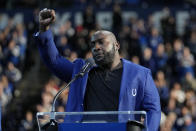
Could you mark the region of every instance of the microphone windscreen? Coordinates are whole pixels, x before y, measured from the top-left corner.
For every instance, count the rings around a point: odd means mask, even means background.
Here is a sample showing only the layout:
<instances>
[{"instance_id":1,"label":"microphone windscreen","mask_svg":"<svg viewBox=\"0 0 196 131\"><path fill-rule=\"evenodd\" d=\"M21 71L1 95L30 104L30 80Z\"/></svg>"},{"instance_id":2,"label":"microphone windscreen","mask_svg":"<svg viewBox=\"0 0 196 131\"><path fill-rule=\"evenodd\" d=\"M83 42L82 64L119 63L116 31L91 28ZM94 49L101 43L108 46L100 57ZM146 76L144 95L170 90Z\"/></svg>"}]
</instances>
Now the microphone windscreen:
<instances>
[{"instance_id":1,"label":"microphone windscreen","mask_svg":"<svg viewBox=\"0 0 196 131\"><path fill-rule=\"evenodd\" d=\"M90 67L96 66L95 62L93 58L88 58L87 60L86 58L86 63L89 63L90 65Z\"/></svg>"},{"instance_id":2,"label":"microphone windscreen","mask_svg":"<svg viewBox=\"0 0 196 131\"><path fill-rule=\"evenodd\" d=\"M92 67L96 66L95 62L93 58L90 58L86 60L84 65L80 71L79 74L79 76L82 76L89 71Z\"/></svg>"}]
</instances>

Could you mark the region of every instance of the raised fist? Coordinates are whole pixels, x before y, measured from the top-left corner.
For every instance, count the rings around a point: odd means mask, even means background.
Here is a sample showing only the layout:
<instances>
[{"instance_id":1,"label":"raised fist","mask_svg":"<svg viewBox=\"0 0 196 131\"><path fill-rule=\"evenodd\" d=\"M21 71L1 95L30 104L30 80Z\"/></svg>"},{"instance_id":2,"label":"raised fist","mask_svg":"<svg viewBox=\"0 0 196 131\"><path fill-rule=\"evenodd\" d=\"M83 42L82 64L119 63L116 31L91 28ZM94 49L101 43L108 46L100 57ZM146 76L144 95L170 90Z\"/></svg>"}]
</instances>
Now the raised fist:
<instances>
[{"instance_id":1,"label":"raised fist","mask_svg":"<svg viewBox=\"0 0 196 131\"><path fill-rule=\"evenodd\" d=\"M45 8L46 9L44 9L39 12L39 25L40 31L45 31L49 29L49 25L55 21L55 11L54 10Z\"/></svg>"}]
</instances>

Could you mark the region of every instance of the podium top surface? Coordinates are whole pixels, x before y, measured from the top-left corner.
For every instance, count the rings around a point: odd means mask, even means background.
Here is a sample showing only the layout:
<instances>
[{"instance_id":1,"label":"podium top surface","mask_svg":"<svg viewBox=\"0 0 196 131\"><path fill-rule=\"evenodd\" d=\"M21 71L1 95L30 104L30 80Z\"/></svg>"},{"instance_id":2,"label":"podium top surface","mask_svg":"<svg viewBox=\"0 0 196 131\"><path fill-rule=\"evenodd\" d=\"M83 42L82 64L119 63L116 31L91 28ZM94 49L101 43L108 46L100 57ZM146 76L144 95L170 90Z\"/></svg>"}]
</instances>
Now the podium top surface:
<instances>
[{"instance_id":1,"label":"podium top surface","mask_svg":"<svg viewBox=\"0 0 196 131\"><path fill-rule=\"evenodd\" d=\"M41 127L42 127L48 123L52 122L50 121L52 120L56 121L58 124L63 123L125 123L129 121L137 121L143 123L145 126L147 123L146 124L147 120L146 114L148 114L144 111L92 111L90 112L37 112L37 120L39 128L40 131L41 131Z\"/></svg>"},{"instance_id":2,"label":"podium top surface","mask_svg":"<svg viewBox=\"0 0 196 131\"><path fill-rule=\"evenodd\" d=\"M126 115L146 115L146 112L144 111L91 111L89 112L37 112L37 116L46 115L50 115L48 116L53 115L120 115L120 114L124 115L128 114Z\"/></svg>"}]
</instances>

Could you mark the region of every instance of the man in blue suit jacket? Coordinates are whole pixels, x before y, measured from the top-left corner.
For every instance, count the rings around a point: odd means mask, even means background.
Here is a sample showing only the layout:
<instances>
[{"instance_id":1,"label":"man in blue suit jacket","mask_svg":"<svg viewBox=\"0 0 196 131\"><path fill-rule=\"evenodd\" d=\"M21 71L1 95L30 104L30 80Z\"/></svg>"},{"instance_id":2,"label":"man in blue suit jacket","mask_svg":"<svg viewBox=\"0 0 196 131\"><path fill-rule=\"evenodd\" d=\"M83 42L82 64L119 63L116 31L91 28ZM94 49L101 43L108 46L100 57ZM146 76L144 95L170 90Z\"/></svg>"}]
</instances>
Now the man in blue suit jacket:
<instances>
[{"instance_id":1,"label":"man in blue suit jacket","mask_svg":"<svg viewBox=\"0 0 196 131\"><path fill-rule=\"evenodd\" d=\"M91 49L95 62L98 66L93 68L82 78L80 78L73 82L70 88L67 105L66 106L66 111L107 111L111 110L126 111L136 111L145 110L147 113L147 126L150 131L157 131L159 126L161 113L160 104L160 100L158 92L156 87L153 81L150 70L144 67L135 64L131 62L124 59L121 59L118 51L120 47L115 37L112 32L101 30L94 33L91 39ZM39 17L40 27L40 31L35 35L41 56L45 63L53 73L61 79L67 82L71 80L75 74L77 74L85 63L84 59L76 59L73 63L69 61L60 55L57 49L53 40L53 36L51 30L50 32L49 26L55 19L55 14L54 10L46 9L40 11Z\"/></svg>"}]
</instances>

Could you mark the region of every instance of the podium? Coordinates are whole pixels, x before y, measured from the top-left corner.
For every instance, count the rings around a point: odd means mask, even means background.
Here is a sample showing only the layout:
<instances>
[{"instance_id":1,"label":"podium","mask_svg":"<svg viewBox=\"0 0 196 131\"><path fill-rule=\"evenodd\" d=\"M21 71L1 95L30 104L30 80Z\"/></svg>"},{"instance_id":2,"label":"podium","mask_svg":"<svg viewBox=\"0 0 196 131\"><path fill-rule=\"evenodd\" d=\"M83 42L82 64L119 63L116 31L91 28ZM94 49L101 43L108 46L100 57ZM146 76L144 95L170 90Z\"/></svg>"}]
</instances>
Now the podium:
<instances>
[{"instance_id":1,"label":"podium","mask_svg":"<svg viewBox=\"0 0 196 131\"><path fill-rule=\"evenodd\" d=\"M36 116L39 129L39 131L147 131L147 119L146 112L144 111L95 111L93 112L38 112Z\"/></svg>"}]
</instances>

